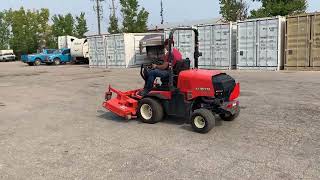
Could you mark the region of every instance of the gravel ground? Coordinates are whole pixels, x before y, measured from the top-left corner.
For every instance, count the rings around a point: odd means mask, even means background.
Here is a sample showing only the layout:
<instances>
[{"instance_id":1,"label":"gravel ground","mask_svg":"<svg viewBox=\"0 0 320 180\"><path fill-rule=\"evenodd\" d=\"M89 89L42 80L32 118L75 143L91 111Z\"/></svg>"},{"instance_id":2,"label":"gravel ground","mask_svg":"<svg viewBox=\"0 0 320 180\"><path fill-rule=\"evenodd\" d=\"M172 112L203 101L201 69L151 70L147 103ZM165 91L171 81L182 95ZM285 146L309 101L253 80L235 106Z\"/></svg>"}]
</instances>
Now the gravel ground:
<instances>
[{"instance_id":1,"label":"gravel ground","mask_svg":"<svg viewBox=\"0 0 320 180\"><path fill-rule=\"evenodd\" d=\"M241 83L241 114L234 122L218 122L216 127L207 134L199 134L192 131L189 125L183 124L183 120L170 117L161 123L150 125L134 120L126 121L108 112L101 107L106 87L109 83L122 90L137 88L141 87L143 82L138 74L138 69L91 69L83 65L71 65L30 67L20 62L0 63L0 179L157 179L320 179L320 72L301 72L287 71L281 72L227 71Z\"/></svg>"}]
</instances>

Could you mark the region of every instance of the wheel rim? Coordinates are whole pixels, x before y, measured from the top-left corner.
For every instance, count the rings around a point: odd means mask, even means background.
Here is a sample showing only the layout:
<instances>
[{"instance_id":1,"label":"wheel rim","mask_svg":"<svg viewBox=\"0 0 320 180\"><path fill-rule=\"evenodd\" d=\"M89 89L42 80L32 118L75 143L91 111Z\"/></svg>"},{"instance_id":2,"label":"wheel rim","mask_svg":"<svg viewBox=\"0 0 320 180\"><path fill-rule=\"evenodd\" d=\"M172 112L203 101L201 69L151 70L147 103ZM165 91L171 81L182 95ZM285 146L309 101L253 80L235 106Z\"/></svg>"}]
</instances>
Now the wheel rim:
<instances>
[{"instance_id":1,"label":"wheel rim","mask_svg":"<svg viewBox=\"0 0 320 180\"><path fill-rule=\"evenodd\" d=\"M55 64L58 65L60 64L59 60L55 60Z\"/></svg>"},{"instance_id":2,"label":"wheel rim","mask_svg":"<svg viewBox=\"0 0 320 180\"><path fill-rule=\"evenodd\" d=\"M152 110L151 106L147 104L143 104L140 109L140 111L141 115L144 119L149 120L152 118Z\"/></svg>"},{"instance_id":3,"label":"wheel rim","mask_svg":"<svg viewBox=\"0 0 320 180\"><path fill-rule=\"evenodd\" d=\"M194 124L197 128L201 129L205 127L206 123L204 118L201 116L196 116L194 119Z\"/></svg>"},{"instance_id":4,"label":"wheel rim","mask_svg":"<svg viewBox=\"0 0 320 180\"><path fill-rule=\"evenodd\" d=\"M40 65L40 61L38 60L36 61L35 62L36 66Z\"/></svg>"}]
</instances>

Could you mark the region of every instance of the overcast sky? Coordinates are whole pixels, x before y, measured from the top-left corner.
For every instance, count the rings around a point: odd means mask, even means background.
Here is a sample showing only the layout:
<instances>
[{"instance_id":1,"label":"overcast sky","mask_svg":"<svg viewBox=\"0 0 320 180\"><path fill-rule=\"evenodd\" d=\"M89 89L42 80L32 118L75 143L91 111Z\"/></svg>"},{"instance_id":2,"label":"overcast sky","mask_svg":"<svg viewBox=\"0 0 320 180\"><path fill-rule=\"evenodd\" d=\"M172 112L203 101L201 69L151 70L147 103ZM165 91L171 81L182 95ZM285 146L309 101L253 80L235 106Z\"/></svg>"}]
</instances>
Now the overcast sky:
<instances>
[{"instance_id":1,"label":"overcast sky","mask_svg":"<svg viewBox=\"0 0 320 180\"><path fill-rule=\"evenodd\" d=\"M22 6L29 9L33 9L46 8L50 9L51 15L59 13L64 14L69 13L69 12L75 15L79 14L81 12L85 12L87 17L90 34L95 33L97 30L96 26L97 22L95 12L93 11L93 7L94 3L93 0L1 0L0 10L12 8L17 9ZM215 18L219 17L219 0L163 0L164 6L164 10L165 22L178 22L188 20L199 20L206 19ZM160 24L160 0L139 0L139 4L147 9L150 13L149 18L149 24ZM102 31L106 32L108 24L108 17L110 13L109 7L111 0L106 0L106 2L102 3L104 10L104 18L102 22ZM320 11L320 5L319 0L308 0L309 4L308 11L311 12L316 11ZM248 1L251 9L259 7L260 3L253 3L249 0ZM118 3L119 0L115 0L117 5L118 16L120 16L119 9L120 11L120 7Z\"/></svg>"}]
</instances>

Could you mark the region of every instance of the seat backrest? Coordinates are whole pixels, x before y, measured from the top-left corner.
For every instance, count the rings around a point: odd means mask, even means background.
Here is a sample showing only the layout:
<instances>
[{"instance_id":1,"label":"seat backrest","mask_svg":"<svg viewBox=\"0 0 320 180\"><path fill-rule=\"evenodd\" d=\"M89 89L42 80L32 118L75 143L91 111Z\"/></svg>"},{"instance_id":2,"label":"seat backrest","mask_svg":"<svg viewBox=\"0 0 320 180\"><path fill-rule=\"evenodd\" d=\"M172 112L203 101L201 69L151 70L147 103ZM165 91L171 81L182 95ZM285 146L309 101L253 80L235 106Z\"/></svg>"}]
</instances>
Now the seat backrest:
<instances>
[{"instance_id":1,"label":"seat backrest","mask_svg":"<svg viewBox=\"0 0 320 180\"><path fill-rule=\"evenodd\" d=\"M173 68L173 72L175 75L179 75L179 74L181 71L190 69L190 65L191 63L190 59L186 58L188 59L184 59L180 61L177 61L174 67Z\"/></svg>"}]
</instances>

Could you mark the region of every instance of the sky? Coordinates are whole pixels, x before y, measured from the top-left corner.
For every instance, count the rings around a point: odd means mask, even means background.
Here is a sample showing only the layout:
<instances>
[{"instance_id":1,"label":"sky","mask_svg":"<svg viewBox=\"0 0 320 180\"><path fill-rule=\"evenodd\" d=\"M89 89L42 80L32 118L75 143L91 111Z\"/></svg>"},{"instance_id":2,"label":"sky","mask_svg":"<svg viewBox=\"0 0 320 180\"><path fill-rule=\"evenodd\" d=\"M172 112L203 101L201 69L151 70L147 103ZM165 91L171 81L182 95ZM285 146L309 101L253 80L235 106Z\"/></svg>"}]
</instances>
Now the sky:
<instances>
[{"instance_id":1,"label":"sky","mask_svg":"<svg viewBox=\"0 0 320 180\"><path fill-rule=\"evenodd\" d=\"M93 7L95 4L93 0L1 0L0 11L8 8L18 9L22 6L28 9L32 9L49 8L51 15L56 14L63 14L72 13L73 15L77 15L85 11L90 34L95 34L97 31L97 26L96 13ZM180 22L190 20L200 20L220 17L219 12L219 0L163 0L164 8L164 18L165 22ZM149 13L149 24L160 24L160 0L138 0L141 7L144 7ZM102 22L102 32L106 32L108 25L108 19L110 12L110 6L111 0L106 0L102 4L104 11ZM309 5L308 12L320 11L320 5L319 0L308 0ZM260 3L259 3L248 0L247 1L251 10L259 7ZM118 18L121 18L119 0L115 0Z\"/></svg>"}]
</instances>

